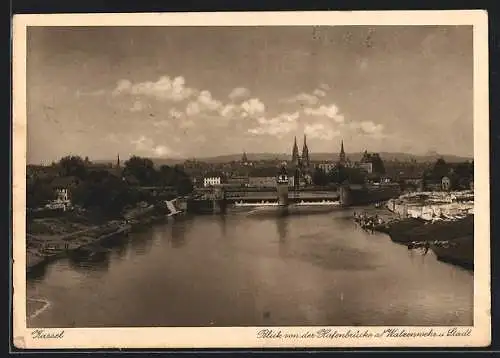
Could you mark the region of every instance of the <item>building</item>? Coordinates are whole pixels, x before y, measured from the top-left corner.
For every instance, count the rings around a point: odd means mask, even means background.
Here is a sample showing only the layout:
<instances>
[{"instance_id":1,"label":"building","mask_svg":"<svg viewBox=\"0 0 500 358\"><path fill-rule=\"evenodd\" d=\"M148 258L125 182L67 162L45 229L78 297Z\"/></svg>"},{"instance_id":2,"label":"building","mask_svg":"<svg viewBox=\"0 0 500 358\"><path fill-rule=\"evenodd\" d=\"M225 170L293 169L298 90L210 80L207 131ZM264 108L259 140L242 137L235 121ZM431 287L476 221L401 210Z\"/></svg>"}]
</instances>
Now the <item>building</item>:
<instances>
[{"instance_id":1,"label":"building","mask_svg":"<svg viewBox=\"0 0 500 358\"><path fill-rule=\"evenodd\" d=\"M343 140L341 142L341 147L339 155L338 165L341 166L345 167L347 163L346 153L345 155Z\"/></svg>"},{"instance_id":2,"label":"building","mask_svg":"<svg viewBox=\"0 0 500 358\"><path fill-rule=\"evenodd\" d=\"M362 170L369 174L372 174L373 172L373 164L370 162L361 162L357 164L357 167Z\"/></svg>"},{"instance_id":3,"label":"building","mask_svg":"<svg viewBox=\"0 0 500 358\"><path fill-rule=\"evenodd\" d=\"M260 168L256 168L252 169L249 173L248 180L248 185L251 187L257 187L262 188L267 187L276 187L276 167L262 167Z\"/></svg>"},{"instance_id":4,"label":"building","mask_svg":"<svg viewBox=\"0 0 500 358\"><path fill-rule=\"evenodd\" d=\"M244 166L249 166L253 165L253 163L249 161L249 160L245 151L244 151L241 159L240 164Z\"/></svg>"},{"instance_id":5,"label":"building","mask_svg":"<svg viewBox=\"0 0 500 358\"><path fill-rule=\"evenodd\" d=\"M450 177L446 176L444 176L441 180L441 189L444 191L449 191L451 189L452 183Z\"/></svg>"},{"instance_id":6,"label":"building","mask_svg":"<svg viewBox=\"0 0 500 358\"><path fill-rule=\"evenodd\" d=\"M326 162L322 163L319 163L315 166L318 168L322 170L326 173L330 173L336 166L336 164L332 162Z\"/></svg>"},{"instance_id":7,"label":"building","mask_svg":"<svg viewBox=\"0 0 500 358\"><path fill-rule=\"evenodd\" d=\"M292 157L291 164L294 166L298 166L300 161L296 137L294 137L294 142L292 150Z\"/></svg>"},{"instance_id":8,"label":"building","mask_svg":"<svg viewBox=\"0 0 500 358\"><path fill-rule=\"evenodd\" d=\"M360 167L363 166L370 169L369 174L376 174L378 175L385 174L385 167L383 162L379 154L377 153L369 153L365 150L359 164Z\"/></svg>"},{"instance_id":9,"label":"building","mask_svg":"<svg viewBox=\"0 0 500 358\"><path fill-rule=\"evenodd\" d=\"M249 184L249 177L247 176L232 176L227 179L227 184L233 186L248 186Z\"/></svg>"},{"instance_id":10,"label":"building","mask_svg":"<svg viewBox=\"0 0 500 358\"><path fill-rule=\"evenodd\" d=\"M302 153L301 155L299 154L296 137L294 137L294 142L292 150L292 159L290 165L290 170L292 175L289 176L289 181L290 185L295 187L302 186L306 185L311 183L311 165L306 135L304 135Z\"/></svg>"},{"instance_id":11,"label":"building","mask_svg":"<svg viewBox=\"0 0 500 358\"><path fill-rule=\"evenodd\" d=\"M310 165L309 151L308 148L306 140L306 135L304 135L303 142L303 147L301 159L302 163L302 166L307 169L309 169Z\"/></svg>"},{"instance_id":12,"label":"building","mask_svg":"<svg viewBox=\"0 0 500 358\"><path fill-rule=\"evenodd\" d=\"M214 172L208 172L203 178L203 187L219 186L224 183L223 182L223 177L222 173Z\"/></svg>"}]
</instances>

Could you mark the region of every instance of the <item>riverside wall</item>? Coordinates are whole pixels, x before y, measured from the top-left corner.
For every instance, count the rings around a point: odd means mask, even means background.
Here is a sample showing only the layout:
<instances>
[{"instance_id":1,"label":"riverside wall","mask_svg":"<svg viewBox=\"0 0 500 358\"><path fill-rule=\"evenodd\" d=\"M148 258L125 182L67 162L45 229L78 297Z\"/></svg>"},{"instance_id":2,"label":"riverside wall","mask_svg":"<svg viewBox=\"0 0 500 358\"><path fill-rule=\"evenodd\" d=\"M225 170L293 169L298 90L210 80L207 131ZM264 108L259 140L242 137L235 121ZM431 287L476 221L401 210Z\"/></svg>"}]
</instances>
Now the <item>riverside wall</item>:
<instances>
[{"instance_id":1,"label":"riverside wall","mask_svg":"<svg viewBox=\"0 0 500 358\"><path fill-rule=\"evenodd\" d=\"M401 190L399 185L393 184L395 185L385 185L379 186L352 188L354 187L341 187L341 204L344 206L357 206L375 203L388 200L397 197L401 194Z\"/></svg>"}]
</instances>

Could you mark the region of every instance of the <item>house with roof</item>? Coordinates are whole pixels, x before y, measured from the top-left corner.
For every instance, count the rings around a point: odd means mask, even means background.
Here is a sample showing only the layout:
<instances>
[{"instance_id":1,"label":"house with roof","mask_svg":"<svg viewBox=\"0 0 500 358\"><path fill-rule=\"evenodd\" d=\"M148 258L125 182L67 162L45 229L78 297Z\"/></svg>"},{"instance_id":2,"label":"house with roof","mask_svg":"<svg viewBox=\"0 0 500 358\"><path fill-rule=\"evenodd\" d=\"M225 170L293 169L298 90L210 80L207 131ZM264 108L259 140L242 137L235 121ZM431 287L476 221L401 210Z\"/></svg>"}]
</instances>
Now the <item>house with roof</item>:
<instances>
[{"instance_id":1,"label":"house with roof","mask_svg":"<svg viewBox=\"0 0 500 358\"><path fill-rule=\"evenodd\" d=\"M52 181L51 186L55 193L56 199L47 204L46 207L50 209L61 209L65 210L72 206L71 201L71 193L80 183L80 179L75 176L68 176L66 177L57 177Z\"/></svg>"}]
</instances>

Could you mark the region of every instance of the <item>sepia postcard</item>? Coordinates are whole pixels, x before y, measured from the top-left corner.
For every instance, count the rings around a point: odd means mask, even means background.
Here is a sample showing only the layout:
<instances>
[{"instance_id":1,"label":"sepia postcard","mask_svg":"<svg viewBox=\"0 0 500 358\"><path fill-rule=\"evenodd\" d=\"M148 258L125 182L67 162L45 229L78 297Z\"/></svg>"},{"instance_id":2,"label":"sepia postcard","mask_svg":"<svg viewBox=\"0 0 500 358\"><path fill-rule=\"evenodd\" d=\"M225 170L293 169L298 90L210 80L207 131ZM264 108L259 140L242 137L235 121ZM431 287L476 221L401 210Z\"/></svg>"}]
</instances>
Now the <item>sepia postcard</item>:
<instances>
[{"instance_id":1,"label":"sepia postcard","mask_svg":"<svg viewBox=\"0 0 500 358\"><path fill-rule=\"evenodd\" d=\"M340 347L479 347L491 344L488 65L487 12L468 11L283 12L15 15L13 25L13 342L17 348L255 348Z\"/></svg>"}]
</instances>

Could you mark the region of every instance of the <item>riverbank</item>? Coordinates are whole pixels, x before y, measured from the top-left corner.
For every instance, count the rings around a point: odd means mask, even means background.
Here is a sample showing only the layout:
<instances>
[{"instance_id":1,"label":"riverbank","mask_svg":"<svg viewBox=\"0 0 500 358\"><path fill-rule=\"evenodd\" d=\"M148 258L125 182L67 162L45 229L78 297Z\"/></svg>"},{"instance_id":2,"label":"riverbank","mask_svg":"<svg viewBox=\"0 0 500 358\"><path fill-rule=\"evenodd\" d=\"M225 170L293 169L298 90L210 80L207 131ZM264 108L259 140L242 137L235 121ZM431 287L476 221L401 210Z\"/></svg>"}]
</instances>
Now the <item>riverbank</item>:
<instances>
[{"instance_id":1,"label":"riverbank","mask_svg":"<svg viewBox=\"0 0 500 358\"><path fill-rule=\"evenodd\" d=\"M410 249L423 249L426 254L429 249L433 251L438 259L444 262L460 266L469 270L473 270L474 264L474 214L457 215L443 219L435 216L428 218L416 215L412 217L396 211L392 211L386 206L376 208L372 207L366 208L359 213L355 213L355 219L365 230L382 232L387 234L393 242L406 245ZM402 205L407 204L401 198Z\"/></svg>"},{"instance_id":2,"label":"riverbank","mask_svg":"<svg viewBox=\"0 0 500 358\"><path fill-rule=\"evenodd\" d=\"M105 219L94 212L76 211L63 212L56 216L28 219L26 241L26 269L28 274L45 265L59 258L73 254L93 254L100 251L101 244L126 236L129 232L148 227L152 224L167 221L169 216L169 209L163 205L142 205L130 210L121 217Z\"/></svg>"}]
</instances>

